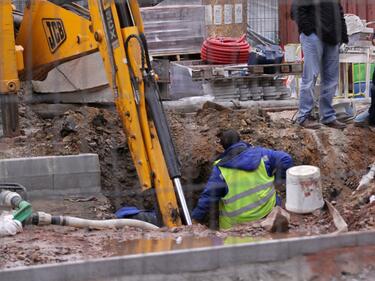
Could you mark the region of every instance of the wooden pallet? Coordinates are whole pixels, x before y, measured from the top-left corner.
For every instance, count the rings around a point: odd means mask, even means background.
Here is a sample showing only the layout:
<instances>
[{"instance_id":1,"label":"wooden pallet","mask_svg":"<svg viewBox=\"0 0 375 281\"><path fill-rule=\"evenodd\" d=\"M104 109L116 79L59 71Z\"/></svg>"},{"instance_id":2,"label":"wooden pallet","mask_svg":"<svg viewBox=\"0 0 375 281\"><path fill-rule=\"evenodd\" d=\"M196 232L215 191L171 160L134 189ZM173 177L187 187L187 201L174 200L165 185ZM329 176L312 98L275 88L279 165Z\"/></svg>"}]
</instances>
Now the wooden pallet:
<instances>
[{"instance_id":1,"label":"wooden pallet","mask_svg":"<svg viewBox=\"0 0 375 281\"><path fill-rule=\"evenodd\" d=\"M296 73L302 72L302 64L298 63L284 63L282 64L262 65L260 65L248 66L249 72L255 74L274 74L281 73L285 74Z\"/></svg>"},{"instance_id":2,"label":"wooden pallet","mask_svg":"<svg viewBox=\"0 0 375 281\"><path fill-rule=\"evenodd\" d=\"M155 53L151 54L154 59L166 59L170 61L186 61L199 60L200 58L200 53L198 53L193 51L189 53L172 53L174 52L166 53L168 52L160 53Z\"/></svg>"},{"instance_id":3,"label":"wooden pallet","mask_svg":"<svg viewBox=\"0 0 375 281\"><path fill-rule=\"evenodd\" d=\"M245 64L235 65L192 65L188 67L191 69L192 79L195 80L208 80L223 79L252 78L269 77L273 77L277 75L301 75L303 68L303 63L283 63L281 64L257 65L249 65Z\"/></svg>"}]
</instances>

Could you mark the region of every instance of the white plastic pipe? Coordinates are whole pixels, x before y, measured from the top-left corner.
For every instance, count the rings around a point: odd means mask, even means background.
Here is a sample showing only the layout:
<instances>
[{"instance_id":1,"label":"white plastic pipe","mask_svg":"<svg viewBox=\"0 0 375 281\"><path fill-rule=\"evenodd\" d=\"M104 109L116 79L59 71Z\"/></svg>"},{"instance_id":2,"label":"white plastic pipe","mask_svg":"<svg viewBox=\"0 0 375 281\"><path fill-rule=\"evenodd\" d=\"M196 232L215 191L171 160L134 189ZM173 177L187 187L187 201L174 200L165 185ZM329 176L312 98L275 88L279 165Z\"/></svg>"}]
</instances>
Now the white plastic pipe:
<instances>
[{"instance_id":1,"label":"white plastic pipe","mask_svg":"<svg viewBox=\"0 0 375 281\"><path fill-rule=\"evenodd\" d=\"M155 230L160 228L149 223L143 221L130 219L123 219L101 220L90 220L73 217L65 216L65 225L74 227L79 228L83 228L88 227L96 229L115 228L122 228L128 226L140 228L148 230Z\"/></svg>"},{"instance_id":2,"label":"white plastic pipe","mask_svg":"<svg viewBox=\"0 0 375 281\"><path fill-rule=\"evenodd\" d=\"M160 228L149 223L143 221L131 219L122 219L100 220L91 220L74 217L66 216L53 216L47 213L41 212L37 212L36 214L38 217L38 221L37 225L52 225L50 224L68 226L79 228L85 228L87 227L95 229L118 228L122 228L128 226L135 227L147 230L155 230Z\"/></svg>"},{"instance_id":3,"label":"white plastic pipe","mask_svg":"<svg viewBox=\"0 0 375 281\"><path fill-rule=\"evenodd\" d=\"M358 191L364 189L366 189L370 183L375 177L375 163L373 163L370 167L370 168L369 172L362 177L357 188L356 189L353 193L353 194Z\"/></svg>"},{"instance_id":4,"label":"white plastic pipe","mask_svg":"<svg viewBox=\"0 0 375 281\"><path fill-rule=\"evenodd\" d=\"M1 214L0 217L0 237L9 236L13 236L22 231L23 230L21 222L18 221L13 219L13 215L9 214Z\"/></svg>"}]
</instances>

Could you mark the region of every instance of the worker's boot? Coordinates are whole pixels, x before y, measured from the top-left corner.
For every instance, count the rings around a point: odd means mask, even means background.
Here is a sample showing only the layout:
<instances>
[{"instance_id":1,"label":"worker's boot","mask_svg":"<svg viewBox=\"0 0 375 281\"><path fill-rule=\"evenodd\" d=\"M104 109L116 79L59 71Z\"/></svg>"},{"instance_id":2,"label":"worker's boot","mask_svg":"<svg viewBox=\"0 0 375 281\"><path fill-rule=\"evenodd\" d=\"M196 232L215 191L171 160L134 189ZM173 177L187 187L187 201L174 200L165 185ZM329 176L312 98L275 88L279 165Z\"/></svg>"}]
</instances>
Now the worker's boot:
<instances>
[{"instance_id":1,"label":"worker's boot","mask_svg":"<svg viewBox=\"0 0 375 281\"><path fill-rule=\"evenodd\" d=\"M311 118L306 118L303 122L299 123L299 125L307 129L319 129L321 127L320 123L319 123Z\"/></svg>"},{"instance_id":2,"label":"worker's boot","mask_svg":"<svg viewBox=\"0 0 375 281\"><path fill-rule=\"evenodd\" d=\"M341 130L346 128L346 124L336 120L333 121L328 123L323 124L326 126L336 129L341 129Z\"/></svg>"}]
</instances>

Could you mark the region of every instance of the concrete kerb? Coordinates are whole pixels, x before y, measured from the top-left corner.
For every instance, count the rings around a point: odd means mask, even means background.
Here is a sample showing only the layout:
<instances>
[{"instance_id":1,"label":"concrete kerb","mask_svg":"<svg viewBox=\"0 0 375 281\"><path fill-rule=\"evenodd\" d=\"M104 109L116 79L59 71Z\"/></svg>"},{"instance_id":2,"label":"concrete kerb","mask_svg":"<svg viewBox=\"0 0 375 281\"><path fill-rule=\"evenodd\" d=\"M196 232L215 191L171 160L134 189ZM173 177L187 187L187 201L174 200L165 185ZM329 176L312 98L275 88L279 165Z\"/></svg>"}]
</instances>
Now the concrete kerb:
<instances>
[{"instance_id":1,"label":"concrete kerb","mask_svg":"<svg viewBox=\"0 0 375 281\"><path fill-rule=\"evenodd\" d=\"M221 268L257 263L263 263L281 261L303 255L310 254L329 249L344 247L351 247L367 245L375 245L375 231L357 232L343 234L296 238L258 242L254 243L224 246L159 253L145 254L66 263L60 264L25 267L0 271L0 280L35 281L78 281L99 280L110 278L152 274L179 274L191 272L206 272Z\"/></svg>"},{"instance_id":2,"label":"concrete kerb","mask_svg":"<svg viewBox=\"0 0 375 281\"><path fill-rule=\"evenodd\" d=\"M100 178L100 168L98 154L77 154L79 155L57 156L47 156L22 158L4 159L0 160L0 182L9 183L18 183L23 185L28 189L28 194L31 198L54 197L76 195L91 195L100 193L101 189Z\"/></svg>"},{"instance_id":3,"label":"concrete kerb","mask_svg":"<svg viewBox=\"0 0 375 281\"><path fill-rule=\"evenodd\" d=\"M199 98L195 97L196 98L188 98L175 101L167 101L163 102L164 108L175 111L187 113L194 112L201 109L207 101L211 101L225 107L232 108L274 108L293 107L298 108L299 101L298 99L282 100L275 100L267 101L263 100L259 101L240 101L236 100L233 102L230 101L226 102L215 101L209 97L203 97ZM338 99L341 103L352 102L355 104L370 104L370 98L364 98L362 99Z\"/></svg>"}]
</instances>

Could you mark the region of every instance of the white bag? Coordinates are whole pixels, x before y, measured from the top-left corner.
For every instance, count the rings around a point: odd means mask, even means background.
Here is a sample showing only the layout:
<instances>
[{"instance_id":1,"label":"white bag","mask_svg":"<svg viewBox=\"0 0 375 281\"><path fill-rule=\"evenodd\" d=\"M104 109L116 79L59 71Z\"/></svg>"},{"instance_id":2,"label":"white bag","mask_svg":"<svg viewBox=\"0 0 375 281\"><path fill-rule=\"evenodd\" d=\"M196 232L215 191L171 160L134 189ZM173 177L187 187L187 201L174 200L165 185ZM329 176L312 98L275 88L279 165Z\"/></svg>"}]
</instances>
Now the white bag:
<instances>
[{"instance_id":1,"label":"white bag","mask_svg":"<svg viewBox=\"0 0 375 281\"><path fill-rule=\"evenodd\" d=\"M22 226L21 222L18 221L13 219L13 215L8 213L9 212L5 212L0 215L0 237L7 236L13 236L20 232L22 232Z\"/></svg>"}]
</instances>

